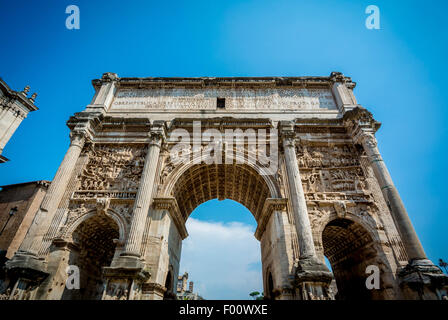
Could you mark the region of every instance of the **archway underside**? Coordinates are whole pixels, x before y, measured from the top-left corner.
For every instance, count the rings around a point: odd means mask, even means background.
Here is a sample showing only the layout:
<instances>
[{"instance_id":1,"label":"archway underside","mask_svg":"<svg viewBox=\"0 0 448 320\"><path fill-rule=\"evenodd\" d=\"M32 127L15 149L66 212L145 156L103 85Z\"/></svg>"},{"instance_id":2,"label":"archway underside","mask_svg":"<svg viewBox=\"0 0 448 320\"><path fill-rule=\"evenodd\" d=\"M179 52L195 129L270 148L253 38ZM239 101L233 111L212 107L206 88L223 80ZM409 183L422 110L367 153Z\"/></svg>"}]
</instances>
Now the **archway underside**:
<instances>
[{"instance_id":1,"label":"archway underside","mask_svg":"<svg viewBox=\"0 0 448 320\"><path fill-rule=\"evenodd\" d=\"M363 227L359 224L346 219L338 219L329 223L324 230L322 237L324 246L324 254L329 260L331 264L337 264L343 260L352 252L367 245L373 241L371 237Z\"/></svg>"},{"instance_id":2,"label":"archway underside","mask_svg":"<svg viewBox=\"0 0 448 320\"><path fill-rule=\"evenodd\" d=\"M199 164L191 167L180 177L175 186L173 191L173 195L176 199L182 216L186 220L193 210L200 204L212 199L218 198L219 200L230 199L238 202L245 206L254 216L257 221L265 201L270 195L269 188L264 180L256 170L246 165L232 164L213 164L209 165Z\"/></svg>"},{"instance_id":3,"label":"archway underside","mask_svg":"<svg viewBox=\"0 0 448 320\"><path fill-rule=\"evenodd\" d=\"M359 224L347 219L337 219L330 222L325 228L322 235L324 253L330 262L333 270L338 289L338 299L350 300L371 299L371 292L365 288L365 273L366 267L371 261L375 259L377 252L373 249L374 243L372 238L364 228Z\"/></svg>"},{"instance_id":4,"label":"archway underside","mask_svg":"<svg viewBox=\"0 0 448 320\"><path fill-rule=\"evenodd\" d=\"M96 300L101 299L103 288L102 268L110 265L112 259L115 251L115 246L114 239L119 239L119 229L113 219L104 215L95 215L80 224L73 233L72 236L75 247L70 257L70 263L78 266L80 271L81 290L77 293L66 293L70 299L91 299Z\"/></svg>"}]
</instances>

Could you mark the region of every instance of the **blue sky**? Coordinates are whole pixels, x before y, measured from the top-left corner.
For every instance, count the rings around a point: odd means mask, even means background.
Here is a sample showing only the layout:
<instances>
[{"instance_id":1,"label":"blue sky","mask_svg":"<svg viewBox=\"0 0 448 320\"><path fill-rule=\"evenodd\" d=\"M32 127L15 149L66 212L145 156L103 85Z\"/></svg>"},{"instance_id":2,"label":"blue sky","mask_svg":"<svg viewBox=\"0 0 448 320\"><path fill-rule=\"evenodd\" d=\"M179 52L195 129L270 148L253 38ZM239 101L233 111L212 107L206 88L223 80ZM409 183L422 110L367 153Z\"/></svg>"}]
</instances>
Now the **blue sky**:
<instances>
[{"instance_id":1,"label":"blue sky","mask_svg":"<svg viewBox=\"0 0 448 320\"><path fill-rule=\"evenodd\" d=\"M190 281L194 281L194 291L199 293L203 297L207 299L249 299L249 293L254 291L263 292L260 242L254 238L254 234L256 227L256 222L249 210L237 202L230 200L219 201L215 199L203 203L195 209L188 220L186 225L189 235L183 242L180 270L181 274L188 272Z\"/></svg>"},{"instance_id":2,"label":"blue sky","mask_svg":"<svg viewBox=\"0 0 448 320\"><path fill-rule=\"evenodd\" d=\"M0 26L2 33L0 56L0 75L13 89L20 90L26 85L38 93L36 103L40 110L29 115L5 148L2 154L12 160L0 167L0 185L52 178L68 146L68 130L64 124L69 116L84 109L94 95L91 80L108 71L124 76L272 76L329 75L331 71L341 71L358 83L355 92L359 103L368 108L383 125L377 134L381 151L429 258L436 262L440 257L448 259L446 236L448 224L445 196L447 177L447 130L444 124L448 102L446 85L448 46L447 42L448 26L445 22L448 1L264 1L127 1L12 1L0 0ZM376 4L381 9L381 30L365 29L365 7ZM65 29L65 8L72 4L78 5L81 13L81 30ZM241 215L218 215L222 223L236 222Z\"/></svg>"}]
</instances>

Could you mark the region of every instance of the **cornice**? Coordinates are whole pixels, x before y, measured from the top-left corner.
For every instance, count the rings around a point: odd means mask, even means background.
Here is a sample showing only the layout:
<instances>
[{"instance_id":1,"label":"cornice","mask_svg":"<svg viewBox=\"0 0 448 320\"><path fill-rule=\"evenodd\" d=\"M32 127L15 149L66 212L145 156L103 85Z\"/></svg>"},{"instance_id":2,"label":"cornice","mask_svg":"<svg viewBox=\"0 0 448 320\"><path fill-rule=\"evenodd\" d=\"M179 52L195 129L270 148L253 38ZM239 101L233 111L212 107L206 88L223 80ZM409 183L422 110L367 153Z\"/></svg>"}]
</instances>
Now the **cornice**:
<instances>
[{"instance_id":1,"label":"cornice","mask_svg":"<svg viewBox=\"0 0 448 320\"><path fill-rule=\"evenodd\" d=\"M51 182L52 181L43 180L39 180L37 181L33 181L20 183L7 185L0 186L1 189L2 187L2 190L5 190L9 188L13 188L27 185L32 184L34 184L39 187L48 188L48 187Z\"/></svg>"},{"instance_id":2,"label":"cornice","mask_svg":"<svg viewBox=\"0 0 448 320\"><path fill-rule=\"evenodd\" d=\"M259 217L257 217L258 226L255 232L255 239L260 240L266 228L266 226L273 212L277 210L285 210L287 205L287 199L283 198L267 198L264 203L263 208Z\"/></svg>"},{"instance_id":3,"label":"cornice","mask_svg":"<svg viewBox=\"0 0 448 320\"><path fill-rule=\"evenodd\" d=\"M370 112L366 109L360 106L359 106L345 113L342 119L344 125L349 133L353 136L359 135L361 131L365 132L369 132L373 134L381 127L381 123L375 120Z\"/></svg>"},{"instance_id":4,"label":"cornice","mask_svg":"<svg viewBox=\"0 0 448 320\"><path fill-rule=\"evenodd\" d=\"M178 230L183 241L188 235L188 233L185 227L185 222L181 214L179 207L175 198L162 198L156 197L158 198L154 198L152 205L154 209L159 210L168 210Z\"/></svg>"},{"instance_id":5,"label":"cornice","mask_svg":"<svg viewBox=\"0 0 448 320\"><path fill-rule=\"evenodd\" d=\"M310 76L288 77L277 76L261 77L127 77L119 78L115 73L104 73L101 79L96 79L92 80L93 87L97 88L106 83L114 81L118 87L125 88L165 87L167 86L178 87L265 87L320 87L330 87L336 82L344 82L349 88L354 88L356 84L348 77L339 72L333 72L328 76Z\"/></svg>"},{"instance_id":6,"label":"cornice","mask_svg":"<svg viewBox=\"0 0 448 320\"><path fill-rule=\"evenodd\" d=\"M37 106L34 105L34 101L37 95L35 92L31 97L28 98L27 96L29 89L28 85L22 92L12 90L1 77L0 79L0 89L7 98L7 100L6 98L8 104L14 104L15 100L19 102L30 112L38 110Z\"/></svg>"}]
</instances>

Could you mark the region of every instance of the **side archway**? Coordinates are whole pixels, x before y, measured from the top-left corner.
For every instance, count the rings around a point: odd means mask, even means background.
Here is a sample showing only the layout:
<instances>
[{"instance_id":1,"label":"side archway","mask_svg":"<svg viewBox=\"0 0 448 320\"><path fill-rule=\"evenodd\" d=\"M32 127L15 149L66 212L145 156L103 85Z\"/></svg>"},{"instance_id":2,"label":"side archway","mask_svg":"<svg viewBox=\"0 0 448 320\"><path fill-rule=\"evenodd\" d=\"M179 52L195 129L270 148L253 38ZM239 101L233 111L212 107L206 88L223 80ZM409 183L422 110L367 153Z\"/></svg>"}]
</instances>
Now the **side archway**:
<instances>
[{"instance_id":1,"label":"side archway","mask_svg":"<svg viewBox=\"0 0 448 320\"><path fill-rule=\"evenodd\" d=\"M322 242L324 254L328 259L331 265L336 282L338 291L336 297L339 300L366 300L375 299L376 293L366 287L366 281L367 277L366 270L367 266L372 265L377 265L379 260L378 248L373 236L368 232L366 228L359 223L345 218L337 218L328 222L322 232Z\"/></svg>"},{"instance_id":2,"label":"side archway","mask_svg":"<svg viewBox=\"0 0 448 320\"><path fill-rule=\"evenodd\" d=\"M165 286L166 290L164 294L164 300L175 300L176 298L176 296L174 290L174 277L172 269L173 269L171 265L167 273L165 281Z\"/></svg>"},{"instance_id":3,"label":"side archway","mask_svg":"<svg viewBox=\"0 0 448 320\"><path fill-rule=\"evenodd\" d=\"M65 289L61 299L100 300L104 291L105 283L103 277L103 267L109 266L115 254L116 243L120 236L120 230L119 226L113 218L109 215L91 212L81 219L73 227L73 231L70 236L72 241L70 247L70 253L67 264L77 266L79 270L80 280L80 289L76 290L71 290Z\"/></svg>"}]
</instances>

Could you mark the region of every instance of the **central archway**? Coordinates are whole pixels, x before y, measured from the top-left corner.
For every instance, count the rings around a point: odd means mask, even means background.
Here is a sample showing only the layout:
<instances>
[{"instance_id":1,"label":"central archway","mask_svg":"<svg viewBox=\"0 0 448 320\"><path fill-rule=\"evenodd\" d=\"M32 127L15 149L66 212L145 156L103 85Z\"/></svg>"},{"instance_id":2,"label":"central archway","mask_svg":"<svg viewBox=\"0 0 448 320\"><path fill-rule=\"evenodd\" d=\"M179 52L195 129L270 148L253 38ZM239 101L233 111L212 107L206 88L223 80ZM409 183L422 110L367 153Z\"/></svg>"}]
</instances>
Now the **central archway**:
<instances>
[{"instance_id":1,"label":"central archway","mask_svg":"<svg viewBox=\"0 0 448 320\"><path fill-rule=\"evenodd\" d=\"M242 164L215 164L211 165L197 164L188 168L177 180L171 192L174 197L177 201L182 217L186 220L196 207L209 200L216 198L220 200L229 199L236 201L245 206L254 216L257 222L265 201L269 197L274 197L264 177L253 168L248 165Z\"/></svg>"},{"instance_id":2,"label":"central archway","mask_svg":"<svg viewBox=\"0 0 448 320\"><path fill-rule=\"evenodd\" d=\"M206 299L234 299L243 300L250 299L249 293L254 291L263 292L262 262L261 264L260 243L254 236L257 224L253 216L246 207L235 201L227 199L221 201L213 199L198 206L187 220L186 225L189 235L183 242L180 263L180 274L188 273L188 281L194 281L194 288L188 289L190 297L192 293L198 294Z\"/></svg>"},{"instance_id":3,"label":"central archway","mask_svg":"<svg viewBox=\"0 0 448 320\"><path fill-rule=\"evenodd\" d=\"M175 200L176 212L179 219L175 221L176 225L185 224L193 211L202 204L212 199L225 200L232 200L244 206L254 217L257 228L256 237L260 242L263 269L262 276L264 288L269 284L272 292L274 285L281 286L284 270L278 270L271 264L280 264L278 257L274 258L272 252L280 257L284 252L284 244L278 251L272 248L280 245L276 242L286 241L284 238L271 239L271 233L276 232L282 232L283 225L278 225L284 217L282 212L276 213L270 201L275 200L280 200L278 183L275 176L263 175L257 167L249 163L241 164L236 163L230 164L189 164L178 167L167 176L167 182L161 189L160 195ZM171 254L168 267L178 271L180 262L177 254ZM276 274L271 275L271 283L267 284L265 280L267 269L276 269ZM166 277L170 275L166 270L164 278L160 279L161 283L166 283ZM265 229L270 231L264 233L269 235L264 238L263 234Z\"/></svg>"}]
</instances>

